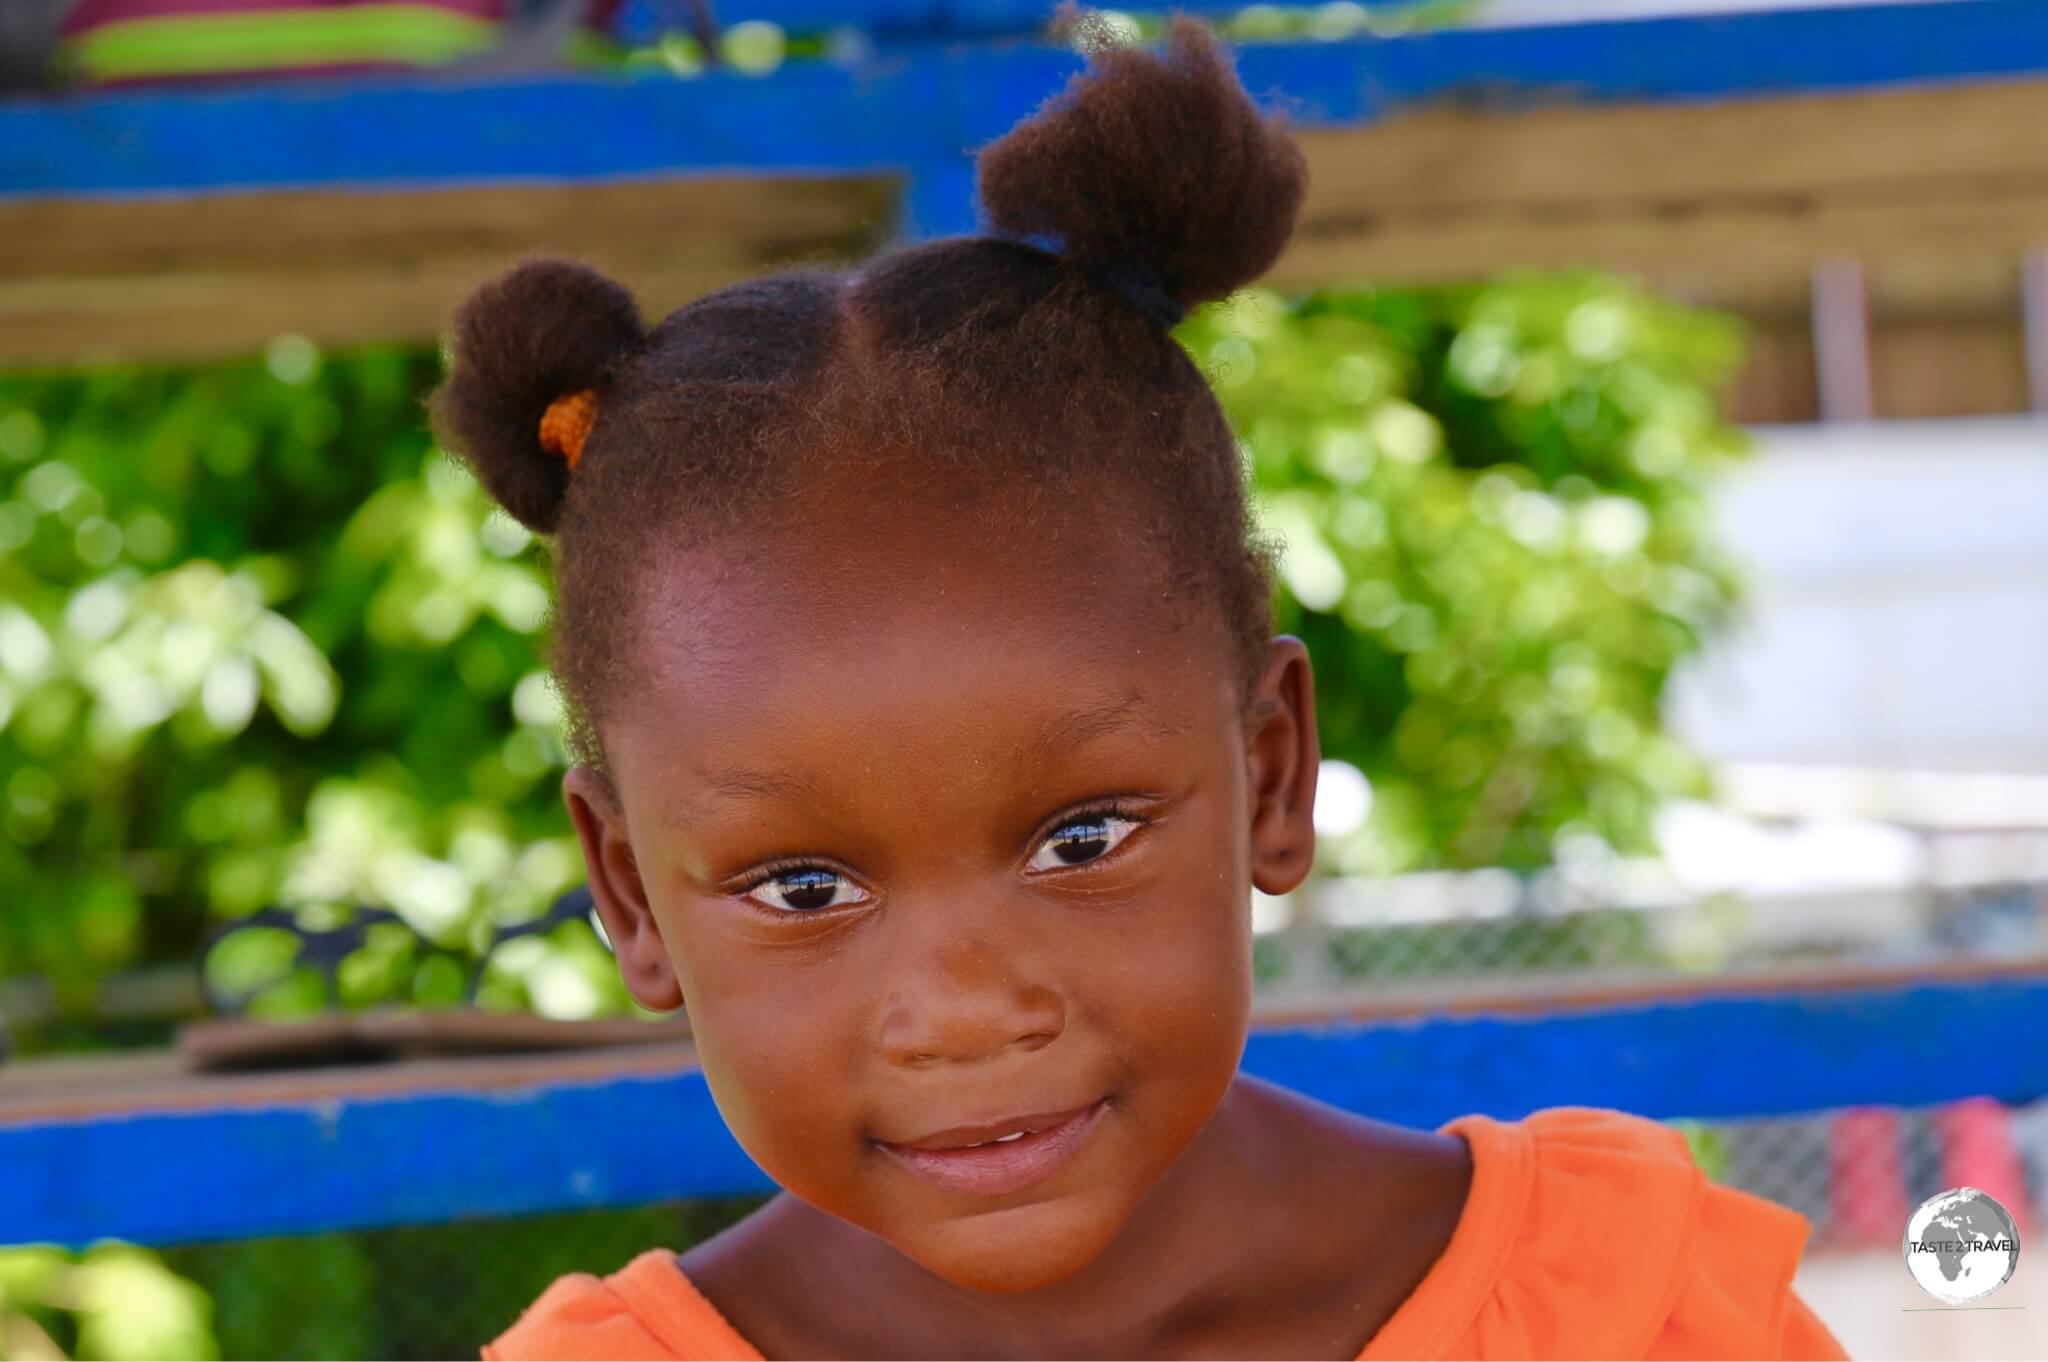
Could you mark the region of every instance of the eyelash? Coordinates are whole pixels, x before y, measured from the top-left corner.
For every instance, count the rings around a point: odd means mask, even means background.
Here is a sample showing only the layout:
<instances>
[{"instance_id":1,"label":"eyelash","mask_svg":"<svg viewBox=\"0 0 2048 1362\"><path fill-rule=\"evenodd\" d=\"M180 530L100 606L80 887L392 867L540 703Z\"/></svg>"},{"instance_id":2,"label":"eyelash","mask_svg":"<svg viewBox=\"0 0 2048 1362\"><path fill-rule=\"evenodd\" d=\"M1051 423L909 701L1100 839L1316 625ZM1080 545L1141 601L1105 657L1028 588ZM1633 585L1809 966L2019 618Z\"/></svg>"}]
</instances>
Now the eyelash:
<instances>
[{"instance_id":1,"label":"eyelash","mask_svg":"<svg viewBox=\"0 0 2048 1362\"><path fill-rule=\"evenodd\" d=\"M829 914L833 908L798 910L771 907L751 898L755 891L776 880L802 870L819 870L844 877L844 872L814 860L795 858L769 863L732 891L769 914L779 918ZM1153 821L1124 801L1112 799L1071 810L1061 815L1033 844L1033 854L1056 833L1065 828L1092 819L1113 819L1133 824L1133 832ZM1070 871L1084 871L1115 859L1130 838L1128 834L1100 857L1063 868Z\"/></svg>"}]
</instances>

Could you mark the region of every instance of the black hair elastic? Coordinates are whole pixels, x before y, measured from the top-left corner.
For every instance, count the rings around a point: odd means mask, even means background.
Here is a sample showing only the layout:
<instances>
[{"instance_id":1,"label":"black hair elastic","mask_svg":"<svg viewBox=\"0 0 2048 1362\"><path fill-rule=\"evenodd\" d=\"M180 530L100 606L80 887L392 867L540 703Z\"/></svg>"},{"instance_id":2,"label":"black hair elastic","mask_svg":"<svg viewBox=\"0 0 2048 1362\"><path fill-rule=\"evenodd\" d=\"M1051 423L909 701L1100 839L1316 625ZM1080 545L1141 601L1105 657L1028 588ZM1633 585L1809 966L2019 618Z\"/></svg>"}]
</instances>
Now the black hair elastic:
<instances>
[{"instance_id":1,"label":"black hair elastic","mask_svg":"<svg viewBox=\"0 0 2048 1362\"><path fill-rule=\"evenodd\" d=\"M1159 273L1147 266L1133 262L1113 262L1105 265L1082 266L1083 272L1096 282L1119 293L1162 327L1169 330L1184 319L1187 310L1169 295Z\"/></svg>"}]
</instances>

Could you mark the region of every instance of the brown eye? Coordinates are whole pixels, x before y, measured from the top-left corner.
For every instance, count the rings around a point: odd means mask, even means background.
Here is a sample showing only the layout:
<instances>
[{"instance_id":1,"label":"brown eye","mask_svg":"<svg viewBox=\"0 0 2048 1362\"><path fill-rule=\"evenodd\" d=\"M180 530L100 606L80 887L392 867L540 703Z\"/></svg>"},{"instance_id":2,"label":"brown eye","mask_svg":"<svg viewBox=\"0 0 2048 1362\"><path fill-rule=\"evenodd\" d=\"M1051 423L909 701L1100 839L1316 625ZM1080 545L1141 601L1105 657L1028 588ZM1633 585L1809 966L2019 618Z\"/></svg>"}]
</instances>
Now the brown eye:
<instances>
[{"instance_id":1,"label":"brown eye","mask_svg":"<svg viewBox=\"0 0 2048 1362\"><path fill-rule=\"evenodd\" d=\"M846 876L822 867L805 867L774 874L754 886L747 896L773 909L795 913L815 912L859 901L858 892Z\"/></svg>"},{"instance_id":2,"label":"brown eye","mask_svg":"<svg viewBox=\"0 0 2048 1362\"><path fill-rule=\"evenodd\" d=\"M1083 864L1100 858L1121 843L1138 825L1138 820L1105 811L1080 815L1070 818L1050 833L1033 858L1030 869L1047 870Z\"/></svg>"}]
</instances>

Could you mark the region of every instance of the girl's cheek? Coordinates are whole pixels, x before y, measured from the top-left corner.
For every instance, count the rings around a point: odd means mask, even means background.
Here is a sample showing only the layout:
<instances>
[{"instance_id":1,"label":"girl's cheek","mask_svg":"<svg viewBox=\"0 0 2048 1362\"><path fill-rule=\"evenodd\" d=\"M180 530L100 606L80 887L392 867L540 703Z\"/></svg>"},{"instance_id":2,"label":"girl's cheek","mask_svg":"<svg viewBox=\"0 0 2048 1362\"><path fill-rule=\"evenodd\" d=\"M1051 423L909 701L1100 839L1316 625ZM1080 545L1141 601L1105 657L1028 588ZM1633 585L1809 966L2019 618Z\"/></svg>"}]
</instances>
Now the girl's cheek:
<instances>
[{"instance_id":1,"label":"girl's cheek","mask_svg":"<svg viewBox=\"0 0 2048 1362\"><path fill-rule=\"evenodd\" d=\"M1125 944L1123 958L1144 961L1144 968L1122 981L1127 986L1109 994L1122 1014L1115 1029L1136 1049L1143 1069L1157 1075L1176 1074L1195 1086L1213 1086L1235 1069L1249 1027L1252 965L1249 908L1243 896L1202 876L1176 884L1169 913L1149 913L1142 938Z\"/></svg>"},{"instance_id":2,"label":"girl's cheek","mask_svg":"<svg viewBox=\"0 0 2048 1362\"><path fill-rule=\"evenodd\" d=\"M744 1148L779 1182L792 1175L791 1165L815 1162L820 1147L855 1142L843 1042L828 1006L813 990L794 997L760 985L741 995L712 995L695 1023L700 1059L723 1115Z\"/></svg>"}]
</instances>

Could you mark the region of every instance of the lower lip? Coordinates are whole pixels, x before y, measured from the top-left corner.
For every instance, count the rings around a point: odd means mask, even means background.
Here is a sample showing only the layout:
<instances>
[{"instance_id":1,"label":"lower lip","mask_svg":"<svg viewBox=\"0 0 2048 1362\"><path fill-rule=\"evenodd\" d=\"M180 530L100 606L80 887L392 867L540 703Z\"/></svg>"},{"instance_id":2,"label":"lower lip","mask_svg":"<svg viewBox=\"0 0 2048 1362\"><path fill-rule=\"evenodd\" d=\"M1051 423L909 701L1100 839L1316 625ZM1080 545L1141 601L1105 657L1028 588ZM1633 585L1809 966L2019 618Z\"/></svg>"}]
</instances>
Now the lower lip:
<instances>
[{"instance_id":1,"label":"lower lip","mask_svg":"<svg viewBox=\"0 0 2048 1362\"><path fill-rule=\"evenodd\" d=\"M885 1144L880 1146L913 1171L950 1190L977 1195L997 1195L1020 1190L1043 1179L1069 1159L1098 1122L1108 1103L1106 1098L1056 1126L1041 1129L1011 1141L950 1150L925 1150Z\"/></svg>"}]
</instances>

